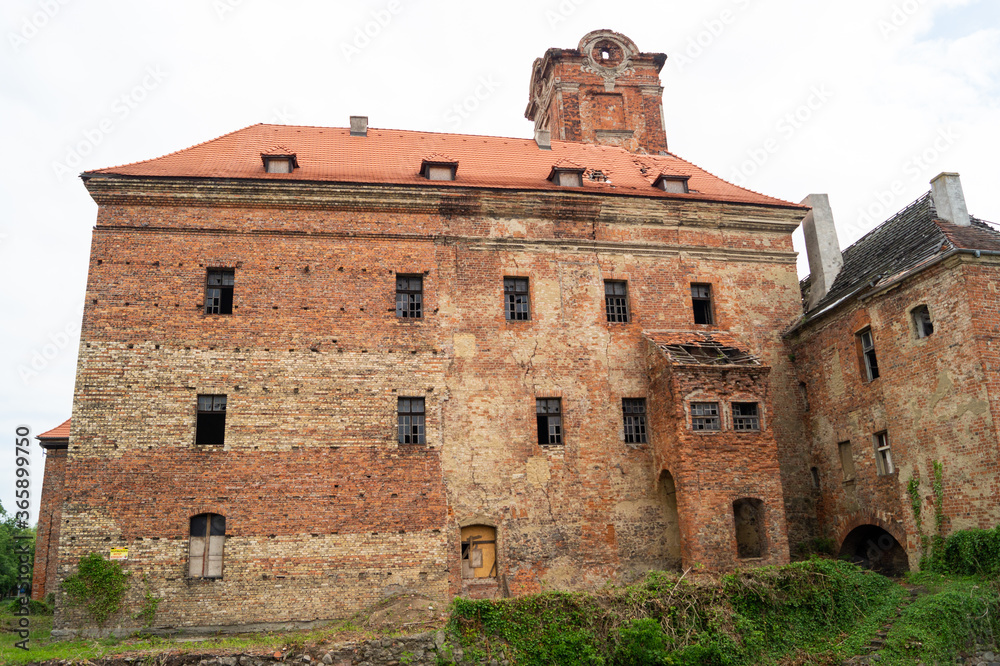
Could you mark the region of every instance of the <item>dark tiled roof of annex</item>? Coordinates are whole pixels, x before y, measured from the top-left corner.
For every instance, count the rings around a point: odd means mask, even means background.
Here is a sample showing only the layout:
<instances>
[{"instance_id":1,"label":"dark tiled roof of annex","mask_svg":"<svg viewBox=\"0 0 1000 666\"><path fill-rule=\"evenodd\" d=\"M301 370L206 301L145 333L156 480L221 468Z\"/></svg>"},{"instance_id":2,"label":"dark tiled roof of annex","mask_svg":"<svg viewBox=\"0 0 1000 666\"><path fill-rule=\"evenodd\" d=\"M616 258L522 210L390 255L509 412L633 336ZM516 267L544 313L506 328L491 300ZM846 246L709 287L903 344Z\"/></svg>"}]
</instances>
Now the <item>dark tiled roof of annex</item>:
<instances>
[{"instance_id":1,"label":"dark tiled roof of annex","mask_svg":"<svg viewBox=\"0 0 1000 666\"><path fill-rule=\"evenodd\" d=\"M964 227L939 219L930 193L928 192L843 251L843 265L828 293L806 314L816 314L851 295L884 285L920 268L946 253L954 249L1000 251L1000 230L972 216L970 226ZM807 276L800 283L804 301L807 303L811 276Z\"/></svg>"},{"instance_id":2,"label":"dark tiled roof of annex","mask_svg":"<svg viewBox=\"0 0 1000 666\"><path fill-rule=\"evenodd\" d=\"M672 154L658 155L632 153L620 147L552 140L550 150L543 150L531 139L380 129L367 129L367 136L352 136L349 129L258 124L161 157L125 165L85 172L83 178L113 176L275 180L530 190L567 190L548 180L554 166L570 163L584 170L583 187L573 191L596 194L619 194L654 198L701 200L806 209L802 206L738 187ZM419 173L423 161L437 161L442 154L458 164L455 181L429 181ZM261 157L277 146L282 154L294 154L298 167L290 173L266 173ZM662 173L689 176L687 193L666 192L653 186Z\"/></svg>"}]
</instances>

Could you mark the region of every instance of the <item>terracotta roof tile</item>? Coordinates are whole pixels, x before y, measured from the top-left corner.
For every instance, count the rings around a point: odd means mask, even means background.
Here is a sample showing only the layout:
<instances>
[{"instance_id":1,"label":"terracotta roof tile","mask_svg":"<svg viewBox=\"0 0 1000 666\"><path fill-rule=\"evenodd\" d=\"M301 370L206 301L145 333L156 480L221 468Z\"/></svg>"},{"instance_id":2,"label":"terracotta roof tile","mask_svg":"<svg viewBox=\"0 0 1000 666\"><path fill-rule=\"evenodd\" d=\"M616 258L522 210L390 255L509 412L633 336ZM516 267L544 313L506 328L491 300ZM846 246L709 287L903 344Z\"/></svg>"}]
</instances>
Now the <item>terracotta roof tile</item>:
<instances>
[{"instance_id":1,"label":"terracotta roof tile","mask_svg":"<svg viewBox=\"0 0 1000 666\"><path fill-rule=\"evenodd\" d=\"M36 436L36 439L42 440L59 439L68 439L70 435L70 431L71 419L68 419L58 426L50 430Z\"/></svg>"},{"instance_id":2,"label":"terracotta roof tile","mask_svg":"<svg viewBox=\"0 0 1000 666\"><path fill-rule=\"evenodd\" d=\"M87 172L84 177L108 175L209 178L268 179L389 184L442 187L471 187L540 190L562 190L546 179L555 163L571 162L578 168L598 169L615 175L612 184L588 181L577 192L617 193L655 198L681 198L799 208L805 207L735 186L674 155L637 155L620 148L572 142L552 141L552 150L540 150L533 139L526 139L378 129L369 129L367 136L350 136L350 129L257 124L159 158ZM447 155L460 166L456 180L430 183L419 175L422 161L431 154ZM296 155L300 166L291 174L266 174L260 159L261 153L277 145ZM653 180L663 171L690 176L690 193L667 193L652 187Z\"/></svg>"}]
</instances>

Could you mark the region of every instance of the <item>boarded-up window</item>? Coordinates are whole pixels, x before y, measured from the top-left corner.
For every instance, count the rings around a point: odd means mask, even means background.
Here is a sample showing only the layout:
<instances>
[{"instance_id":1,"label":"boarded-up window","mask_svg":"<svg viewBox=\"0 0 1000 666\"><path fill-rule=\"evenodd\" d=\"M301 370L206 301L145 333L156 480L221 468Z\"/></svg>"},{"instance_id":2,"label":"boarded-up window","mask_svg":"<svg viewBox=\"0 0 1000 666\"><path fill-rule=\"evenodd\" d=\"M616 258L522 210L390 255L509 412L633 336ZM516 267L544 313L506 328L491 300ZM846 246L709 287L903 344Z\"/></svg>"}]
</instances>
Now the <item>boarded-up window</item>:
<instances>
[{"instance_id":1,"label":"boarded-up window","mask_svg":"<svg viewBox=\"0 0 1000 666\"><path fill-rule=\"evenodd\" d=\"M838 450L842 468L844 482L849 482L854 480L855 476L855 469L853 455L852 445L850 441L845 441L838 444Z\"/></svg>"},{"instance_id":2,"label":"boarded-up window","mask_svg":"<svg viewBox=\"0 0 1000 666\"><path fill-rule=\"evenodd\" d=\"M737 557L742 559L763 557L765 550L765 538L763 501L755 498L745 498L734 501L733 508L737 547Z\"/></svg>"},{"instance_id":3,"label":"boarded-up window","mask_svg":"<svg viewBox=\"0 0 1000 666\"><path fill-rule=\"evenodd\" d=\"M189 576L197 578L221 578L223 571L223 556L226 524L225 517L217 514L200 514L190 518Z\"/></svg>"},{"instance_id":4,"label":"boarded-up window","mask_svg":"<svg viewBox=\"0 0 1000 666\"><path fill-rule=\"evenodd\" d=\"M590 102L593 126L597 130L625 130L625 116L623 96L619 94L599 94L591 95Z\"/></svg>"},{"instance_id":5,"label":"boarded-up window","mask_svg":"<svg viewBox=\"0 0 1000 666\"><path fill-rule=\"evenodd\" d=\"M484 526L468 526L461 529L462 567L462 578L493 578L497 576L496 550L496 533L495 528Z\"/></svg>"}]
</instances>

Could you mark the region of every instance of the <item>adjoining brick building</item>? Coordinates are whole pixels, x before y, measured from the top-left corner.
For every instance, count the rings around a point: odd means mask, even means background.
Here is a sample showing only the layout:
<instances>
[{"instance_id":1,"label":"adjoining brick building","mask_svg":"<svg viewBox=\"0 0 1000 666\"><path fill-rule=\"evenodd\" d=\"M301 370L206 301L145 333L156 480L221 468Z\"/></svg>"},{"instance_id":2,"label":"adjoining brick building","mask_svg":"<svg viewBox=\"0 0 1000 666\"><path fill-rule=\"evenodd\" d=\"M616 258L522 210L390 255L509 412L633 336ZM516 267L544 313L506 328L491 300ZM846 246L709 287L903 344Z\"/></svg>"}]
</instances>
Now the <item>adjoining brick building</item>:
<instances>
[{"instance_id":1,"label":"adjoining brick building","mask_svg":"<svg viewBox=\"0 0 1000 666\"><path fill-rule=\"evenodd\" d=\"M783 563L792 545L815 538L840 510L811 488L810 471L823 447L803 445L817 431L814 406L806 429L803 366L793 365L788 331L803 315L791 235L810 208L739 188L668 152L660 102L663 55L642 53L624 36L603 29L584 36L577 49L550 49L534 66L527 117L535 122L535 140L372 129L359 116L349 129L256 125L160 158L82 174L97 209L65 477L57 571L34 590L40 597L87 552L126 548L128 568L143 575L160 603L158 625L218 627L343 617L401 590L441 599L589 587L654 568ZM56 626L78 627L82 618L60 603ZM53 555L41 556L35 567L54 571Z\"/></svg>"}]
</instances>

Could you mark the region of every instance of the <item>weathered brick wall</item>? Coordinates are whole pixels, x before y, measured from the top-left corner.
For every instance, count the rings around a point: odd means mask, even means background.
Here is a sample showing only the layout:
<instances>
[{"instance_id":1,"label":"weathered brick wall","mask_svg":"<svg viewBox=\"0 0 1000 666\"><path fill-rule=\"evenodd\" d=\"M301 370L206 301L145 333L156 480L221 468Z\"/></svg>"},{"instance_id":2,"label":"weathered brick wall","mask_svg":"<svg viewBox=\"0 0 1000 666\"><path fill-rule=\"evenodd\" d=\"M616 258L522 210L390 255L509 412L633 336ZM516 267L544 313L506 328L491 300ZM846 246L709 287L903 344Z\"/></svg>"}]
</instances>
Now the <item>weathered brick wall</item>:
<instances>
[{"instance_id":1,"label":"weathered brick wall","mask_svg":"<svg viewBox=\"0 0 1000 666\"><path fill-rule=\"evenodd\" d=\"M36 547L32 580L32 598L41 600L50 592L55 592L54 583L57 579L58 551L62 507L65 496L65 467L67 452L64 448L46 450L44 478L40 503L36 537Z\"/></svg>"},{"instance_id":2,"label":"weathered brick wall","mask_svg":"<svg viewBox=\"0 0 1000 666\"><path fill-rule=\"evenodd\" d=\"M727 330L770 367L771 403L781 405L795 381L775 322L790 323L797 313L798 293L789 235L796 211L687 202L656 202L564 195L527 200L518 194L465 194L459 207L452 194L385 188L410 208L374 213L363 205L266 208L267 193L256 192L253 206L160 206L103 202L94 236L75 401L60 576L85 552L128 546L128 568L147 575L153 593L164 598L157 623L226 625L342 616L403 588L442 598L461 590L459 524L482 523L497 527L500 594L597 585L615 576L671 562L664 536L668 523L651 445L624 445L620 400L644 397L655 405L646 358L645 329ZM723 457L713 482L723 533L731 535L732 495L764 497L774 562L785 557L777 476L779 451L794 447L796 414L768 407L768 431L752 449L773 480L750 488L736 477L728 486L722 469L736 459ZM187 579L187 520L205 511L227 516L224 579L213 581ZM194 446L196 395L228 394L225 447ZM409 447L396 444L396 397L423 396L427 403L427 446ZM235 268L234 313L229 316L203 314L205 271L211 267ZM424 319L404 322L394 316L395 273L424 275ZM535 398L562 398L565 444L540 448L535 433ZM532 319L523 323L504 320L502 277L530 276ZM606 323L603 280L628 280L632 318L628 324ZM717 326L692 325L690 282L713 283ZM692 532L708 564L733 562L731 538ZM56 622L66 627L80 620L61 607Z\"/></svg>"},{"instance_id":3,"label":"weathered brick wall","mask_svg":"<svg viewBox=\"0 0 1000 666\"><path fill-rule=\"evenodd\" d=\"M905 483L914 475L920 478L925 534L933 532L932 460L943 463L945 532L970 527L993 527L999 520L997 473L1000 456L991 405L997 367L989 356L996 329L995 267L965 265L955 256L872 298L850 304L804 328L792 341L799 375L807 385L809 409L807 417L815 465L819 470L818 513L823 532L840 542L853 527L871 523L889 531L905 546L911 566L916 566L921 552ZM866 382L854 336L867 325L873 332L880 378ZM887 429L896 472L881 476L877 475L873 434ZM934 324L934 334L918 340L909 311L919 305L928 305ZM844 482L837 443L851 441L856 471L855 482Z\"/></svg>"}]
</instances>

